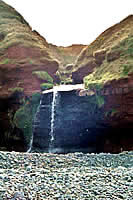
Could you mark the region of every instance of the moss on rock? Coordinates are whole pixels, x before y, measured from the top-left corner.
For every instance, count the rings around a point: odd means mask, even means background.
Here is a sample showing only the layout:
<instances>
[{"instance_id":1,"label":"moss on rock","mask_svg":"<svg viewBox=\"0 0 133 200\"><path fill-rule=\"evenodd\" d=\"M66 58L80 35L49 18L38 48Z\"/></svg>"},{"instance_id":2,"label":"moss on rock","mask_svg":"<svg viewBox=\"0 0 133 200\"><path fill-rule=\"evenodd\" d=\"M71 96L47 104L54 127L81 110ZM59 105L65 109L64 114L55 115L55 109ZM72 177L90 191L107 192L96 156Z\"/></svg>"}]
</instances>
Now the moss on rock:
<instances>
[{"instance_id":1,"label":"moss on rock","mask_svg":"<svg viewBox=\"0 0 133 200\"><path fill-rule=\"evenodd\" d=\"M43 92L43 90L52 89L53 88L53 84L49 83L42 83L40 86L42 90Z\"/></svg>"},{"instance_id":2,"label":"moss on rock","mask_svg":"<svg viewBox=\"0 0 133 200\"><path fill-rule=\"evenodd\" d=\"M13 123L14 121L15 126L23 131L24 137L27 145L29 144L31 136L32 136L32 122L34 118L38 107L40 102L41 94L39 93L35 93L31 96L33 97L30 99L25 100L23 104L16 112L14 116Z\"/></svg>"},{"instance_id":3,"label":"moss on rock","mask_svg":"<svg viewBox=\"0 0 133 200\"><path fill-rule=\"evenodd\" d=\"M31 73L36 76L36 77L40 79L48 82L49 83L53 83L53 78L47 73L49 72L43 71L35 71Z\"/></svg>"},{"instance_id":4,"label":"moss on rock","mask_svg":"<svg viewBox=\"0 0 133 200\"><path fill-rule=\"evenodd\" d=\"M13 93L19 92L23 92L24 90L24 88L20 87L17 87L13 88L9 88L8 91L11 91Z\"/></svg>"}]
</instances>

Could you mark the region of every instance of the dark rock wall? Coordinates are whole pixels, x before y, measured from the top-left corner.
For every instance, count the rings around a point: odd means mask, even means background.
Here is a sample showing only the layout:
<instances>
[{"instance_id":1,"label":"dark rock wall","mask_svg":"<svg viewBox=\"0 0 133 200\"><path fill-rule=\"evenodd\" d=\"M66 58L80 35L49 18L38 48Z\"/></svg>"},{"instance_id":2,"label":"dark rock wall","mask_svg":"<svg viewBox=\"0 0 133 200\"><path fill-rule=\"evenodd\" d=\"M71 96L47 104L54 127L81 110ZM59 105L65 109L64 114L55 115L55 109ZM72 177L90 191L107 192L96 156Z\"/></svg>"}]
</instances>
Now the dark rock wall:
<instances>
[{"instance_id":1,"label":"dark rock wall","mask_svg":"<svg viewBox=\"0 0 133 200\"><path fill-rule=\"evenodd\" d=\"M95 104L95 97L83 96L78 95L77 91L65 91L63 92L58 92L58 96L57 99L55 112L54 129L54 136L53 149L61 149L61 152L69 152L78 151L97 152L100 147L100 143L98 146L98 141L101 133L102 134L105 127L106 126L103 121L103 114L102 109L98 108L97 104ZM53 95L51 92L47 94L43 94L42 99L42 103L40 106L40 110L36 117L36 118L33 124L33 132L34 136L33 145L34 148L38 148L45 151L48 151L49 144L50 140L50 136L49 136L51 124L51 107Z\"/></svg>"},{"instance_id":2,"label":"dark rock wall","mask_svg":"<svg viewBox=\"0 0 133 200\"><path fill-rule=\"evenodd\" d=\"M71 91L59 91L56 103L55 111L54 126L54 140L52 146L53 149L52 152L64 153L80 151L85 152L103 152L118 153L124 151L128 151L133 150L133 139L132 134L133 130L132 115L132 109L130 109L130 114L125 114L127 106L132 104L127 101L126 96L132 97L132 92L127 92L124 96L119 94L103 95L99 93L89 96L88 91L76 90ZM42 94L42 102L39 109L33 124L33 133L34 137L33 144L33 149L38 149L43 151L48 152L50 142L51 120L51 111L52 107L53 93ZM123 106L121 106L121 102L123 102ZM124 106L126 103L126 107Z\"/></svg>"},{"instance_id":3,"label":"dark rock wall","mask_svg":"<svg viewBox=\"0 0 133 200\"><path fill-rule=\"evenodd\" d=\"M39 107L38 108L38 112L36 113L35 120L33 122L33 136L34 138L33 143L33 147L41 149L48 149L49 145L49 137L50 129L51 123L50 125L51 119L51 111L52 97L52 93L50 93L46 95L42 95L41 103Z\"/></svg>"}]
</instances>

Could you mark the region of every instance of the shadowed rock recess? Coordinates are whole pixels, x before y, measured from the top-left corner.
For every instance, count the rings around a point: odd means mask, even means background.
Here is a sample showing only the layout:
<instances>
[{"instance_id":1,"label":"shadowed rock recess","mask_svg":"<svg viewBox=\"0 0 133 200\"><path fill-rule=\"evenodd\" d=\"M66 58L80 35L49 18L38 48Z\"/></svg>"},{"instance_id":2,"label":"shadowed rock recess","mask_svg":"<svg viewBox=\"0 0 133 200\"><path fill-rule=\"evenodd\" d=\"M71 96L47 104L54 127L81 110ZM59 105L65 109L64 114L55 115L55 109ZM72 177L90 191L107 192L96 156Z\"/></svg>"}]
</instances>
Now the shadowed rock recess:
<instances>
[{"instance_id":1,"label":"shadowed rock recess","mask_svg":"<svg viewBox=\"0 0 133 200\"><path fill-rule=\"evenodd\" d=\"M35 151L65 153L78 151L87 152L107 152L116 153L133 150L133 54L133 15L129 16L119 23L113 26L104 32L93 42L89 45L81 45L75 44L68 47L59 47L48 43L37 31L33 30L21 15L13 8L0 0L0 130L0 150L7 151ZM62 85L64 85L64 89L61 89Z\"/></svg>"}]
</instances>

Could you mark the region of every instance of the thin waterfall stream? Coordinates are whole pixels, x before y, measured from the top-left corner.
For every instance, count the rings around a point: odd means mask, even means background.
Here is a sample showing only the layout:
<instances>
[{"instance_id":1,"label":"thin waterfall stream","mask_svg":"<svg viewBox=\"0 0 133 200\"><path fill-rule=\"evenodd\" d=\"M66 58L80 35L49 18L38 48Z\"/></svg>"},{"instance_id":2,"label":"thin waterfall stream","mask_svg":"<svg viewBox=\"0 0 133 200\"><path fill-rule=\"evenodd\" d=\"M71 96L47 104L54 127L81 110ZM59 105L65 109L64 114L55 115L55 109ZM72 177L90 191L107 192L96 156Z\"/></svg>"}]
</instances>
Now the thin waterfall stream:
<instances>
[{"instance_id":1,"label":"thin waterfall stream","mask_svg":"<svg viewBox=\"0 0 133 200\"><path fill-rule=\"evenodd\" d=\"M49 135L50 135L49 150L49 154L51 152L54 146L54 138L55 140L54 135L54 127L55 117L56 103L57 105L58 91L56 90L56 86L53 90L53 98L52 102L51 117L51 127Z\"/></svg>"},{"instance_id":2,"label":"thin waterfall stream","mask_svg":"<svg viewBox=\"0 0 133 200\"><path fill-rule=\"evenodd\" d=\"M37 108L37 110L35 116L33 120L37 123L38 123L38 115L40 111L41 101L40 99L40 102ZM30 140L29 147L27 151L27 153L30 153L32 149L33 141L34 137L33 139L33 132L32 130L32 135Z\"/></svg>"},{"instance_id":3,"label":"thin waterfall stream","mask_svg":"<svg viewBox=\"0 0 133 200\"><path fill-rule=\"evenodd\" d=\"M33 140L33 134L32 134L29 147L27 151L27 153L30 153L32 148Z\"/></svg>"},{"instance_id":4,"label":"thin waterfall stream","mask_svg":"<svg viewBox=\"0 0 133 200\"><path fill-rule=\"evenodd\" d=\"M78 89L82 89L84 88L83 84L79 84L75 85L66 85L54 86L53 89L46 90L42 92L41 97L40 105L38 106L33 122L33 135L30 142L28 151L26 152L30 152L37 149L41 151L52 153L59 153L65 150L63 146L62 148L62 144L66 143L66 145L68 140L69 142L69 139L66 140L67 134L66 133L61 137L63 133L69 129L69 127L67 127L67 124L64 124L64 111L64 107L62 110L62 106L63 96L64 95L70 91L73 91L72 98L77 98L76 92ZM72 117L71 114L71 110L69 109L65 111L67 114L68 112L66 122L70 125L70 132L71 130L72 125L71 121L68 116L70 113L70 118ZM73 106L71 109L73 110Z\"/></svg>"}]
</instances>

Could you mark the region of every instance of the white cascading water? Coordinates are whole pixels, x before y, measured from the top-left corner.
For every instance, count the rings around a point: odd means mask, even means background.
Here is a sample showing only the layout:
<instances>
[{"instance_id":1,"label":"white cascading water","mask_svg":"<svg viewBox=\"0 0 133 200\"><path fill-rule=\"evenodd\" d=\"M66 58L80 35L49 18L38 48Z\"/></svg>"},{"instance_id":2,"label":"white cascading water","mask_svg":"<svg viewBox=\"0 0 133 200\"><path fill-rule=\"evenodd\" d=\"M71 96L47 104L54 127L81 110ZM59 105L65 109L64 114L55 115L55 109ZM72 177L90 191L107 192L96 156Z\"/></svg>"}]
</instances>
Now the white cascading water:
<instances>
[{"instance_id":1,"label":"white cascading water","mask_svg":"<svg viewBox=\"0 0 133 200\"><path fill-rule=\"evenodd\" d=\"M54 86L54 88L49 90L47 90L41 93L44 94L45 94L53 92L52 108L51 111L51 126L49 136L50 134L49 150L48 148L49 153L53 153L52 152L56 151L56 149L54 149L54 142L55 138L54 134L55 118L55 113L58 97L59 99L59 92L62 91L68 91L80 89L84 89L84 85L82 84L79 84L75 85L66 85ZM41 101L40 99L40 103L37 109L37 110L34 120L35 124L37 124L41 122L37 120L40 118L38 118L38 114L40 113L40 106L42 106L44 105L41 105ZM29 147L27 151L27 153L31 152L33 144L33 140L34 138L33 133L30 140L30 142ZM34 131L33 132L34 134Z\"/></svg>"},{"instance_id":2,"label":"white cascading water","mask_svg":"<svg viewBox=\"0 0 133 200\"><path fill-rule=\"evenodd\" d=\"M55 115L56 103L57 105L58 91L57 92L56 87L54 87L53 92L52 108L51 111L51 129L49 134L50 136L49 151L50 154L52 152L54 137L54 127Z\"/></svg>"},{"instance_id":3,"label":"white cascading water","mask_svg":"<svg viewBox=\"0 0 133 200\"><path fill-rule=\"evenodd\" d=\"M32 135L30 141L29 147L27 151L27 153L30 153L32 148L33 142L33 132L32 130ZM40 103L38 107L37 106L37 110L35 116L35 121L36 121L38 113L40 112L41 101L40 99Z\"/></svg>"},{"instance_id":4,"label":"white cascading water","mask_svg":"<svg viewBox=\"0 0 133 200\"><path fill-rule=\"evenodd\" d=\"M33 140L33 134L32 134L29 146L29 150L28 148L27 153L30 153L32 148Z\"/></svg>"}]
</instances>

